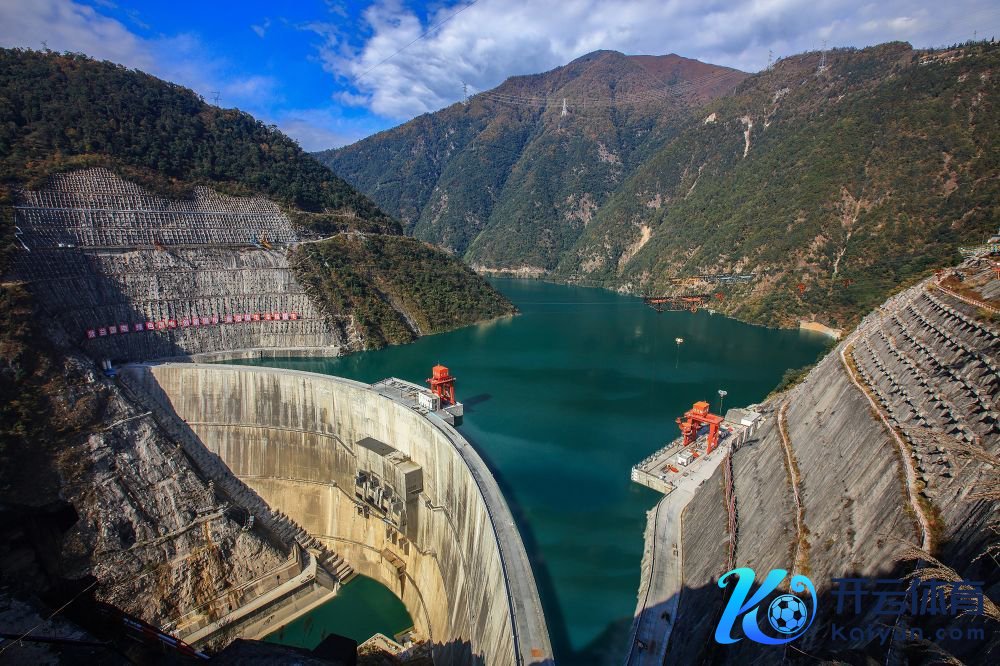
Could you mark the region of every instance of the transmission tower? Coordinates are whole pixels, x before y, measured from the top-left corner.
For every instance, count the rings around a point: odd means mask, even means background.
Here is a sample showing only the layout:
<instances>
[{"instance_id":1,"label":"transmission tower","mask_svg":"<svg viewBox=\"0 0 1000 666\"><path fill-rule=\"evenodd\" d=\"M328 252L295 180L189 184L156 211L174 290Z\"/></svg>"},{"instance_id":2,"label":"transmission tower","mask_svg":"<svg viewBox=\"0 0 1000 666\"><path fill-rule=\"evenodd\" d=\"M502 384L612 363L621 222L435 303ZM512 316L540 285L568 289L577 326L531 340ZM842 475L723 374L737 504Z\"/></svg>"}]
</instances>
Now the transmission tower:
<instances>
[{"instance_id":1,"label":"transmission tower","mask_svg":"<svg viewBox=\"0 0 1000 666\"><path fill-rule=\"evenodd\" d=\"M211 93L213 96L213 103L215 106L219 106L221 98L221 92L219 91L212 91Z\"/></svg>"},{"instance_id":2,"label":"transmission tower","mask_svg":"<svg viewBox=\"0 0 1000 666\"><path fill-rule=\"evenodd\" d=\"M568 115L567 104L566 98L563 98L562 104L561 117L564 117Z\"/></svg>"},{"instance_id":3,"label":"transmission tower","mask_svg":"<svg viewBox=\"0 0 1000 666\"><path fill-rule=\"evenodd\" d=\"M467 106L469 101L468 90L468 88L467 83L463 82L463 103Z\"/></svg>"},{"instance_id":4,"label":"transmission tower","mask_svg":"<svg viewBox=\"0 0 1000 666\"><path fill-rule=\"evenodd\" d=\"M767 70L769 70L772 68L773 56L773 50L769 49L768 56Z\"/></svg>"},{"instance_id":5,"label":"transmission tower","mask_svg":"<svg viewBox=\"0 0 1000 666\"><path fill-rule=\"evenodd\" d=\"M820 63L817 72L824 72L827 66L826 61L826 46L827 42L824 39L823 43Z\"/></svg>"}]
</instances>

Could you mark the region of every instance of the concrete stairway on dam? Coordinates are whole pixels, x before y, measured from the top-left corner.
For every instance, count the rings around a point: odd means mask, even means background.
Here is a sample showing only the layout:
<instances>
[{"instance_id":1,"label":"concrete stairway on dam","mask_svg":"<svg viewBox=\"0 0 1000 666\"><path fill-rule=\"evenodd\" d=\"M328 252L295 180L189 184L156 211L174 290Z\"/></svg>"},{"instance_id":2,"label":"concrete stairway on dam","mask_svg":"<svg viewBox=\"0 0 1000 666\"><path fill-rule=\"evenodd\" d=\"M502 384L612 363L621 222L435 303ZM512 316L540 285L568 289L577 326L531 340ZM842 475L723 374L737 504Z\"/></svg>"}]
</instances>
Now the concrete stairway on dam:
<instances>
[{"instance_id":1,"label":"concrete stairway on dam","mask_svg":"<svg viewBox=\"0 0 1000 666\"><path fill-rule=\"evenodd\" d=\"M253 516L253 528L262 531L265 537L278 544L287 552L295 543L316 558L318 564L338 583L344 584L357 575L344 558L313 537L308 532L280 510L273 509L255 492L234 475L224 463L207 449L201 441L179 417L146 393L141 387L134 384L127 373L121 373L117 383L130 398L150 411L157 425L174 441L178 444L193 463L196 470L207 480L212 481L216 492L224 496L230 504L241 507Z\"/></svg>"},{"instance_id":2,"label":"concrete stairway on dam","mask_svg":"<svg viewBox=\"0 0 1000 666\"><path fill-rule=\"evenodd\" d=\"M259 198L229 197L198 187L192 200L170 200L157 197L101 168L54 176L44 190L20 192L14 208L17 238L21 250L14 256L12 278L26 282L48 320L42 326L63 332L70 343L79 343L92 357L128 361L243 349L303 349L335 354L344 343L346 323L318 312L313 299L297 281L287 260L287 248L300 240L290 221L273 202Z\"/></svg>"}]
</instances>

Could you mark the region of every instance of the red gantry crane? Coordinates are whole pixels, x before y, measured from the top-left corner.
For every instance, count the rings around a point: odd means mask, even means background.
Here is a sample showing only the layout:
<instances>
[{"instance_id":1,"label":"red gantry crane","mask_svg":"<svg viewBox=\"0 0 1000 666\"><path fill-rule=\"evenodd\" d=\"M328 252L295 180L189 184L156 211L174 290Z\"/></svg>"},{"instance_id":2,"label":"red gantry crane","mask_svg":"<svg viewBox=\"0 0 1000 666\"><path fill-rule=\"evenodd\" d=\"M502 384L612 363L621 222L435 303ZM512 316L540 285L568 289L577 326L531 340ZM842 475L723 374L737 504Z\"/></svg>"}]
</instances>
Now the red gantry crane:
<instances>
[{"instance_id":1,"label":"red gantry crane","mask_svg":"<svg viewBox=\"0 0 1000 666\"><path fill-rule=\"evenodd\" d=\"M684 414L684 420L677 417L676 421L684 438L683 446L690 446L697 438L699 429L703 425L709 425L709 430L706 453L710 453L717 447L720 426L723 421L723 417L709 413L709 403L705 401L694 402L693 407Z\"/></svg>"},{"instance_id":2,"label":"red gantry crane","mask_svg":"<svg viewBox=\"0 0 1000 666\"><path fill-rule=\"evenodd\" d=\"M425 381L431 386L431 391L441 399L442 406L453 405L456 403L455 396L455 377L450 375L449 369L445 366L439 364L432 367L432 378Z\"/></svg>"}]
</instances>

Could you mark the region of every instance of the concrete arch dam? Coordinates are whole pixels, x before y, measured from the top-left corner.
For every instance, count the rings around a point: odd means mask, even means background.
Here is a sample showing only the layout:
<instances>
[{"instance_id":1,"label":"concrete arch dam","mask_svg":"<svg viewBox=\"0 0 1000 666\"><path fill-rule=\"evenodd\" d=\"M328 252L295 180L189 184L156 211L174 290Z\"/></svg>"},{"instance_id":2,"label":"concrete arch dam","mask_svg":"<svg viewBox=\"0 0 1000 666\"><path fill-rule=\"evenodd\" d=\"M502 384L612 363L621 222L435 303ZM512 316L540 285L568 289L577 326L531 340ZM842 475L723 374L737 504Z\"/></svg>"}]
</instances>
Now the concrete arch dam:
<instances>
[{"instance_id":1,"label":"concrete arch dam","mask_svg":"<svg viewBox=\"0 0 1000 666\"><path fill-rule=\"evenodd\" d=\"M282 512L344 557L355 570L384 584L402 600L414 621L416 632L433 643L436 663L532 664L553 662L551 648L533 574L507 504L490 472L466 439L438 417L413 408L399 393L336 377L289 370L186 363L138 364L121 369L123 380L184 420L203 445L274 509Z\"/></svg>"}]
</instances>

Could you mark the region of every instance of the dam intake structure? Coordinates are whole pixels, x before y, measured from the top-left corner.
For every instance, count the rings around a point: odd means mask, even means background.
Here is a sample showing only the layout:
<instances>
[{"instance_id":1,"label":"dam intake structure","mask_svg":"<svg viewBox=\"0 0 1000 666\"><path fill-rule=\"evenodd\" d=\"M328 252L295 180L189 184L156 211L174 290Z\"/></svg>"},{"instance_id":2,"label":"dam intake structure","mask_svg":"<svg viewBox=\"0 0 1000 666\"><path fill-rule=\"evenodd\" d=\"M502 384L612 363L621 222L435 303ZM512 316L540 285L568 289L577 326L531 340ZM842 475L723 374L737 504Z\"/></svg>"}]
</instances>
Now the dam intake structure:
<instances>
[{"instance_id":1,"label":"dam intake structure","mask_svg":"<svg viewBox=\"0 0 1000 666\"><path fill-rule=\"evenodd\" d=\"M190 432L205 449L205 456L217 459L270 506L300 524L309 537L343 555L353 569L384 584L403 601L414 620L416 635L431 642L437 663L529 664L552 662L552 652L531 567L507 504L486 466L466 440L437 415L402 398L393 382L374 387L345 379L290 370L187 363L126 365L118 379L142 400Z\"/></svg>"}]
</instances>

